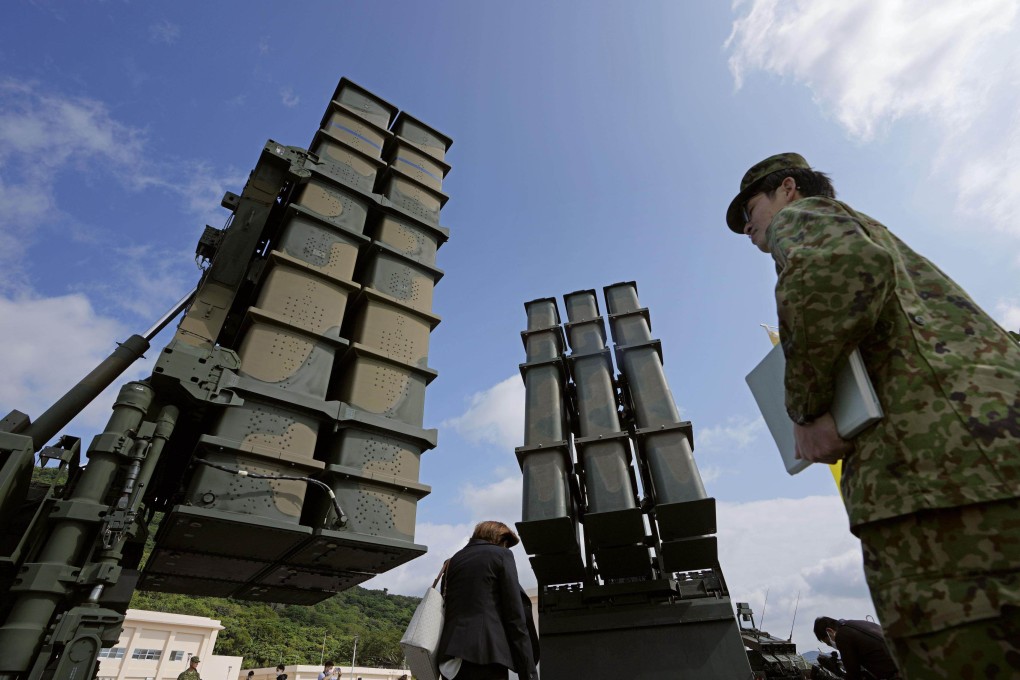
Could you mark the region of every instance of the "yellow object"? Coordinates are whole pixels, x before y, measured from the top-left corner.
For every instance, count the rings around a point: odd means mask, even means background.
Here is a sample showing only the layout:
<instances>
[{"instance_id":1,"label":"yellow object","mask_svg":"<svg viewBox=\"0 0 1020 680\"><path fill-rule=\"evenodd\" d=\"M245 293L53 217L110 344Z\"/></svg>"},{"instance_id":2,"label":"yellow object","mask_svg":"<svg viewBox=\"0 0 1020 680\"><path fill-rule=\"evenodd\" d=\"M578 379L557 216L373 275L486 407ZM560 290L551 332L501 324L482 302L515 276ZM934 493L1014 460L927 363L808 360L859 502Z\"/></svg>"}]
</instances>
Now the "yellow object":
<instances>
[{"instance_id":1,"label":"yellow object","mask_svg":"<svg viewBox=\"0 0 1020 680\"><path fill-rule=\"evenodd\" d=\"M842 496L841 487L842 459L835 464L829 465L831 474L832 474L838 491ZM766 331L773 346L779 344L780 338L777 328L764 324L760 324Z\"/></svg>"}]
</instances>

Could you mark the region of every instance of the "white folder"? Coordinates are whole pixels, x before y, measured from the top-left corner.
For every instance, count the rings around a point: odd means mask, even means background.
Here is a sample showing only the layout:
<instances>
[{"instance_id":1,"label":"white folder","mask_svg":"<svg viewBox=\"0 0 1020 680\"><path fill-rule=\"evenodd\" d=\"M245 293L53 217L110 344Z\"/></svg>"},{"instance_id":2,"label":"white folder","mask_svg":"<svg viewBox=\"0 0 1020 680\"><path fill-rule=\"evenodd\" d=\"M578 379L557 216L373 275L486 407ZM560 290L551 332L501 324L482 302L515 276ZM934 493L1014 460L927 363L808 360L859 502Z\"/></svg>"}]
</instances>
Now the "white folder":
<instances>
[{"instance_id":1,"label":"white folder","mask_svg":"<svg viewBox=\"0 0 1020 680\"><path fill-rule=\"evenodd\" d=\"M746 380L779 450L788 473L792 475L804 470L811 463L795 457L794 423L790 419L785 408L785 357L781 345L776 345L756 367L746 376ZM855 349L837 375L834 398L831 409L839 435L844 439L849 440L882 418L883 412L859 351Z\"/></svg>"}]
</instances>

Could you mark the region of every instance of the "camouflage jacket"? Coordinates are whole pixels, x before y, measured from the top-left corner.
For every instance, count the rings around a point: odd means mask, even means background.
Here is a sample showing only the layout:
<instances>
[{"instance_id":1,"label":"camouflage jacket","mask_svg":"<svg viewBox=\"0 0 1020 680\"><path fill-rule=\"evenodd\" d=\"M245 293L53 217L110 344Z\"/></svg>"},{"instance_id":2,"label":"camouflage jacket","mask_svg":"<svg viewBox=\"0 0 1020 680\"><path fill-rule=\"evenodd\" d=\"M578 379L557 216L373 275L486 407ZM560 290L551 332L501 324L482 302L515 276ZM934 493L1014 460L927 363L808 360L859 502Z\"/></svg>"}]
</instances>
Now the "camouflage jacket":
<instances>
[{"instance_id":1,"label":"camouflage jacket","mask_svg":"<svg viewBox=\"0 0 1020 680\"><path fill-rule=\"evenodd\" d=\"M836 369L855 347L859 347L885 413L884 419L855 439L855 451L844 460L842 487L852 526L931 508L945 508L1020 496L1020 347L943 272L905 245L878 222L833 199L814 197L798 200L777 213L769 227L768 243L777 267L776 297L782 343L787 362L785 381L788 413L795 421L826 413L831 405Z\"/></svg>"},{"instance_id":2,"label":"camouflage jacket","mask_svg":"<svg viewBox=\"0 0 1020 680\"><path fill-rule=\"evenodd\" d=\"M189 668L184 671L177 676L177 680L201 680L200 676L198 671L193 669L189 667Z\"/></svg>"}]
</instances>

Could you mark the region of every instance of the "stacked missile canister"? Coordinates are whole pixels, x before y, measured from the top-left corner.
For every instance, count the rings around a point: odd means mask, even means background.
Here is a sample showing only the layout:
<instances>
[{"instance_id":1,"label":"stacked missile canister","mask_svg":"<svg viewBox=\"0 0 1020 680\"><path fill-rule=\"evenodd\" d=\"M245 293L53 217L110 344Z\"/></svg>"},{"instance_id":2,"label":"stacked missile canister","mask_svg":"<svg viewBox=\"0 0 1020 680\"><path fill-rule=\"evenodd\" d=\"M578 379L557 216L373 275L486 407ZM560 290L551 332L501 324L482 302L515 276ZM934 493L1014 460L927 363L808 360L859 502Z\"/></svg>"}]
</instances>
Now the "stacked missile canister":
<instances>
[{"instance_id":1,"label":"stacked missile canister","mask_svg":"<svg viewBox=\"0 0 1020 680\"><path fill-rule=\"evenodd\" d=\"M601 315L595 290L581 290L564 296L567 322L561 326L555 298L544 298L525 303L528 328L523 333L527 361L520 366L525 385L525 445L515 450L524 476L522 520L517 527L538 579L543 673L556 677L682 677L696 679L751 676L717 556L715 502L706 493L693 457L692 424L681 420L663 370L661 342L652 338L649 311L638 302L636 283L626 282L604 287L607 317ZM607 320L616 357L607 343ZM564 332L571 352L565 354Z\"/></svg>"},{"instance_id":2,"label":"stacked missile canister","mask_svg":"<svg viewBox=\"0 0 1020 680\"><path fill-rule=\"evenodd\" d=\"M419 481L419 456L436 445L436 430L423 429L425 389L437 374L427 363L430 333L441 320L432 313L433 290L443 273L436 266L436 253L450 233L439 225L443 180L450 168L444 159L452 140L346 78L341 80L308 149L266 145L291 161L291 177L271 206L262 259L249 269L253 303L236 322L232 339L216 343L235 350L238 362L225 405L199 440L183 500L164 522L143 579L143 588L310 604L426 552L414 542L416 503L431 490ZM202 292L178 331L179 339L194 345L204 322L194 311L202 299ZM235 208L233 228L244 218L243 203L263 173L256 167L244 194L223 199ZM246 547L239 560L237 543Z\"/></svg>"}]
</instances>

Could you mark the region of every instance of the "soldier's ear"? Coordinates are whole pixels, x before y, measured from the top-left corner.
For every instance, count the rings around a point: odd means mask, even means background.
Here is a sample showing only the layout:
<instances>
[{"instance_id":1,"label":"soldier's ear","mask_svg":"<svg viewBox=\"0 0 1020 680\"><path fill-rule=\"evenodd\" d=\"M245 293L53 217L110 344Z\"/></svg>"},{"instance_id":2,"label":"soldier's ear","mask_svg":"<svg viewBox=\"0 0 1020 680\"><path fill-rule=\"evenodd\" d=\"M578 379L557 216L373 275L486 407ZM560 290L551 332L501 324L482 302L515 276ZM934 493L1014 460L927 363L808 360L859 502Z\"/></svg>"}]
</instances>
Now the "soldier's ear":
<instances>
[{"instance_id":1,"label":"soldier's ear","mask_svg":"<svg viewBox=\"0 0 1020 680\"><path fill-rule=\"evenodd\" d=\"M799 188L796 183L795 179L792 177L785 177L781 185L780 185L788 199L792 199L795 193Z\"/></svg>"}]
</instances>

